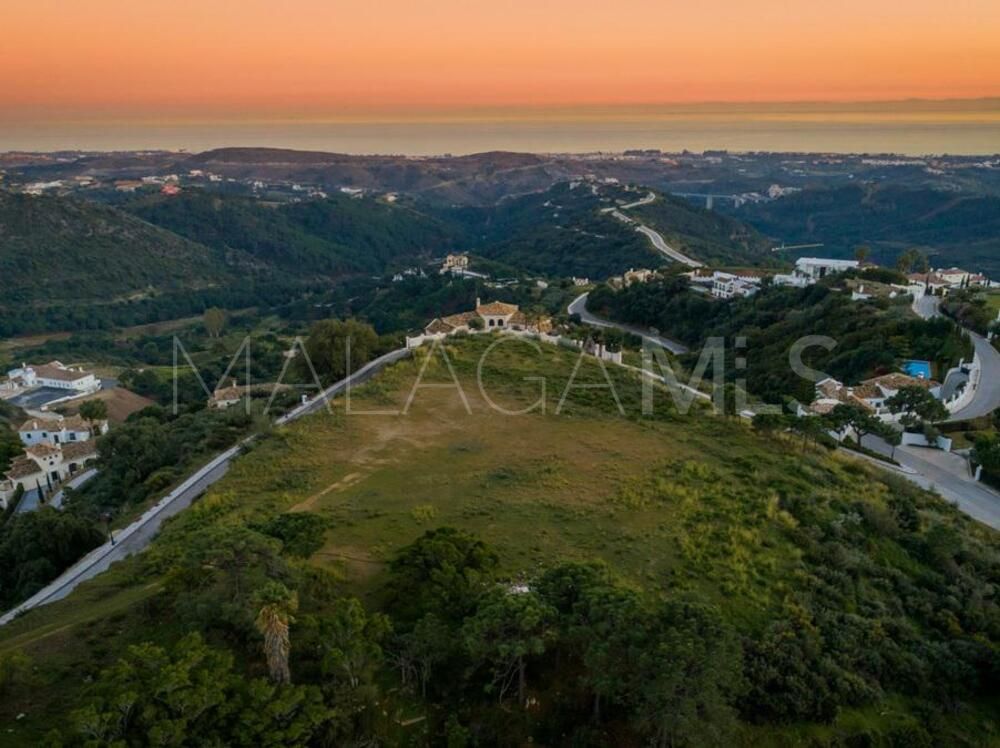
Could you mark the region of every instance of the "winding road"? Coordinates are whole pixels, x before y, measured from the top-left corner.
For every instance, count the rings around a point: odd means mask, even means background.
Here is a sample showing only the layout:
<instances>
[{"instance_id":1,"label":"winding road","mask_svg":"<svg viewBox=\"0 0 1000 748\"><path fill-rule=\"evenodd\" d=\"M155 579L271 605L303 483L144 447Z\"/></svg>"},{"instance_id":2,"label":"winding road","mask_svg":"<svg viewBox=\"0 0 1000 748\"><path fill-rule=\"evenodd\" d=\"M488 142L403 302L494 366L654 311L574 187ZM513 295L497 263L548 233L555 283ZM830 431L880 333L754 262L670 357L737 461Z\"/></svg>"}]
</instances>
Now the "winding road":
<instances>
[{"instance_id":1,"label":"winding road","mask_svg":"<svg viewBox=\"0 0 1000 748\"><path fill-rule=\"evenodd\" d=\"M190 476L134 522L119 532L114 540L96 548L33 596L0 617L0 626L5 625L30 609L65 598L80 584L107 570L112 564L145 549L157 534L164 520L187 508L210 487L225 475L233 461L255 437L249 436L235 446L218 455ZM317 412L328 405L329 400L349 387L361 385L387 366L409 356L410 350L402 348L390 352L370 362L349 376L328 388L311 400L297 407L274 422L279 426Z\"/></svg>"},{"instance_id":2,"label":"winding road","mask_svg":"<svg viewBox=\"0 0 1000 748\"><path fill-rule=\"evenodd\" d=\"M591 326L607 328L614 328L651 340L672 353L677 354L687 353L688 349L682 344L664 337L650 330L630 325L612 322L599 317L589 312L586 307L587 293L583 293L567 306L568 314L578 314L582 322Z\"/></svg>"},{"instance_id":3,"label":"winding road","mask_svg":"<svg viewBox=\"0 0 1000 748\"><path fill-rule=\"evenodd\" d=\"M636 231L645 235L654 249L662 254L672 261L678 262L693 268L703 267L703 263L699 262L668 245L661 234L626 215L622 211L652 203L656 198L655 193L650 192L643 198L632 203L612 208L604 209L604 213L609 213L614 217L625 224L634 226Z\"/></svg>"},{"instance_id":4,"label":"winding road","mask_svg":"<svg viewBox=\"0 0 1000 748\"><path fill-rule=\"evenodd\" d=\"M981 368L978 386L970 403L949 417L948 422L970 420L986 416L1000 407L1000 354L990 341L977 333L966 329L973 343ZM926 295L914 301L913 309L921 318L930 319L940 315L940 297Z\"/></svg>"}]
</instances>

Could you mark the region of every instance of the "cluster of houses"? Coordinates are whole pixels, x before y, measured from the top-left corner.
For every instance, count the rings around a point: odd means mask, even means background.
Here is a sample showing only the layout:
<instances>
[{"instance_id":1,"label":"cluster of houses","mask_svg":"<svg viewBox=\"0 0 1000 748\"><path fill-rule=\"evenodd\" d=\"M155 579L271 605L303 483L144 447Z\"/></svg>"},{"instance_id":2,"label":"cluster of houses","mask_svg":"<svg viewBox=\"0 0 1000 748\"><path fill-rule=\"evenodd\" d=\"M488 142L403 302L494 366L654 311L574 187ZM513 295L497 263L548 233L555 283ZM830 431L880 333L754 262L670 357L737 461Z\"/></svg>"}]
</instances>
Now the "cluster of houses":
<instances>
[{"instance_id":1,"label":"cluster of houses","mask_svg":"<svg viewBox=\"0 0 1000 748\"><path fill-rule=\"evenodd\" d=\"M807 413L818 415L827 415L838 405L842 404L858 406L887 421L892 420L893 416L885 403L901 390L908 387L918 387L928 390L933 397L940 399L941 393L941 384L931 379L921 376L913 376L899 372L893 372L866 380L855 386L847 386L833 378L826 378L817 383L815 399L808 407Z\"/></svg>"},{"instance_id":2,"label":"cluster of houses","mask_svg":"<svg viewBox=\"0 0 1000 748\"><path fill-rule=\"evenodd\" d=\"M932 270L927 273L909 274L908 279L912 285L921 285L930 293L945 295L950 290L974 287L986 288L992 285L989 279L981 274L972 273L956 267Z\"/></svg>"},{"instance_id":3,"label":"cluster of houses","mask_svg":"<svg viewBox=\"0 0 1000 748\"><path fill-rule=\"evenodd\" d=\"M69 417L31 418L19 427L19 436L25 452L13 461L0 484L0 506L6 508L7 504L20 488L25 492L37 491L40 497L50 495L64 481L84 469L86 465L97 458L96 438L108 431L107 420L88 422L78 416Z\"/></svg>"}]
</instances>

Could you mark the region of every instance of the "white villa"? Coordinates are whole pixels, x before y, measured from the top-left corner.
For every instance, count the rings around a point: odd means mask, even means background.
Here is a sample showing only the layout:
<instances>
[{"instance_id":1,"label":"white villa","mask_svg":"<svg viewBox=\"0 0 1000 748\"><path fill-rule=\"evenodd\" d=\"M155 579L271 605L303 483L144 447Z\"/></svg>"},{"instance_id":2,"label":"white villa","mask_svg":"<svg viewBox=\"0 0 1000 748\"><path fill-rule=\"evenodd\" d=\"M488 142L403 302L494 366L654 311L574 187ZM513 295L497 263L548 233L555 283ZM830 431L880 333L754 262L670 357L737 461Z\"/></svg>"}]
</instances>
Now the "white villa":
<instances>
[{"instance_id":1,"label":"white villa","mask_svg":"<svg viewBox=\"0 0 1000 748\"><path fill-rule=\"evenodd\" d=\"M92 424L86 421L79 416L52 418L31 418L19 427L19 436L22 443L27 447L43 443L54 445L83 442L107 433L109 423L105 420L97 421Z\"/></svg>"},{"instance_id":2,"label":"white villa","mask_svg":"<svg viewBox=\"0 0 1000 748\"><path fill-rule=\"evenodd\" d=\"M43 442L26 447L24 455L14 459L10 469L5 474L6 480L0 481L0 503L5 508L19 486L25 491L39 490L44 493L49 493L60 483L80 471L90 462L97 458L96 442L92 439L86 441L61 444L55 445Z\"/></svg>"},{"instance_id":3,"label":"white villa","mask_svg":"<svg viewBox=\"0 0 1000 748\"><path fill-rule=\"evenodd\" d=\"M446 257L440 269L441 274L451 272L467 270L469 265L469 259L467 254L454 254L450 253Z\"/></svg>"},{"instance_id":4,"label":"white villa","mask_svg":"<svg viewBox=\"0 0 1000 748\"><path fill-rule=\"evenodd\" d=\"M433 319L424 329L424 335L447 335L461 331L468 331L472 329L495 330L509 329L545 332L551 329L551 322L547 317L529 322L526 316L517 305L500 302L482 304L477 297L475 310Z\"/></svg>"},{"instance_id":5,"label":"white villa","mask_svg":"<svg viewBox=\"0 0 1000 748\"><path fill-rule=\"evenodd\" d=\"M829 413L839 404L856 405L870 411L884 420L889 420L893 418L885 403L903 388L915 386L925 388L936 398L941 399L941 385L937 381L895 372L865 380L856 386L846 386L834 378L827 378L817 383L815 398L807 410L813 414L822 415Z\"/></svg>"},{"instance_id":6,"label":"white villa","mask_svg":"<svg viewBox=\"0 0 1000 748\"><path fill-rule=\"evenodd\" d=\"M35 366L24 364L19 368L9 370L7 374L9 380L17 386L24 388L44 387L67 390L78 393L88 393L97 391L100 387L100 381L95 375L80 368L69 367L58 361L53 361L47 364Z\"/></svg>"},{"instance_id":7,"label":"white villa","mask_svg":"<svg viewBox=\"0 0 1000 748\"><path fill-rule=\"evenodd\" d=\"M761 277L752 275L741 275L717 271L712 274L712 283L711 292L714 298L729 299L736 297L750 297L760 290Z\"/></svg>"},{"instance_id":8,"label":"white villa","mask_svg":"<svg viewBox=\"0 0 1000 748\"><path fill-rule=\"evenodd\" d=\"M839 273L858 268L860 263L855 260L845 260L803 257L796 260L795 274L813 281L819 280L830 275Z\"/></svg>"}]
</instances>

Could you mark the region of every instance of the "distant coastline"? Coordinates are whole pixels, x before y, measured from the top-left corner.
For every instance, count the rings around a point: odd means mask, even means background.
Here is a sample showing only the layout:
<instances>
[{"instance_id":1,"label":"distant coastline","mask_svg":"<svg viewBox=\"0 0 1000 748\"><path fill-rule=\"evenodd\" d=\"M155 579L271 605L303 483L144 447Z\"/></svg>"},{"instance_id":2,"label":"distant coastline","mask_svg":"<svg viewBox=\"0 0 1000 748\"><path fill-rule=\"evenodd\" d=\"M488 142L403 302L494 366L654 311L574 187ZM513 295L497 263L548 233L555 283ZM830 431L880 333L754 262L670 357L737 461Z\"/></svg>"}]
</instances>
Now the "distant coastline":
<instances>
[{"instance_id":1,"label":"distant coastline","mask_svg":"<svg viewBox=\"0 0 1000 748\"><path fill-rule=\"evenodd\" d=\"M461 155L496 150L541 153L619 152L630 149L653 148L671 152L708 150L798 152L984 155L1000 153L1000 98L962 100L911 100L892 102L818 102L720 103L430 112L345 114L333 116L176 118L122 115L106 118L59 116L17 117L9 114L0 121L0 151L131 150L157 149L199 151L228 146L280 147L354 154Z\"/></svg>"}]
</instances>

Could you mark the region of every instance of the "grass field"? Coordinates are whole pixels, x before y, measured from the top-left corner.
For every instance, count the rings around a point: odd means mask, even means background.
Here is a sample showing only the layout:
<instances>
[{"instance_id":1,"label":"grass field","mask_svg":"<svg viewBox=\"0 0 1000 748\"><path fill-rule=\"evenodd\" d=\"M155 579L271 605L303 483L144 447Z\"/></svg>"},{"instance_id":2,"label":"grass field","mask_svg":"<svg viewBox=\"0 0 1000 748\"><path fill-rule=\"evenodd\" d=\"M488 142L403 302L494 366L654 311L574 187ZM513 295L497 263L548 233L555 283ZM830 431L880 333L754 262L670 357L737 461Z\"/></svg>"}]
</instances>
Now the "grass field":
<instances>
[{"instance_id":1,"label":"grass field","mask_svg":"<svg viewBox=\"0 0 1000 748\"><path fill-rule=\"evenodd\" d=\"M429 528L449 525L472 531L498 549L505 572L512 578L529 578L562 561L602 559L630 584L667 595L695 591L714 602L743 632L752 633L782 605L803 567L799 549L788 537L797 521L779 506L784 498L838 506L846 495L881 507L893 491L914 491L865 465L803 448L793 439L759 436L738 420L713 416L703 409L679 416L664 392L655 393L653 415L641 416L642 389L633 373L607 369L625 414L621 414L595 359L580 359L574 388L567 390L578 354L565 349L510 342L489 353L485 336L446 347L461 386L461 395L443 358L406 360L380 375L351 400L265 437L199 502L169 523L154 547L167 557L182 546L186 536L211 523L251 524L283 512L313 512L330 520L324 544L307 563L332 571L341 590L378 605L389 558ZM39 687L30 700L0 704L0 721L28 712L13 734L0 734L0 746L44 735L89 675L137 635L143 602L159 592L160 579L141 576L133 560L78 590L69 600L28 614L0 632L0 654L17 647L44 661ZM749 731L746 744L784 744L788 735L807 742L812 727L787 733L772 729ZM975 534L982 531L942 502L926 497L923 509L946 516ZM888 543L870 548L875 561L906 566L895 547ZM544 377L545 408L522 415L504 415L489 402L511 411L528 407L543 391L538 377ZM845 711L840 719L876 723L883 718L874 710ZM169 621L150 636L169 635Z\"/></svg>"},{"instance_id":2,"label":"grass field","mask_svg":"<svg viewBox=\"0 0 1000 748\"><path fill-rule=\"evenodd\" d=\"M987 296L987 302L989 307L996 313L1000 313L1000 291L991 291Z\"/></svg>"}]
</instances>

